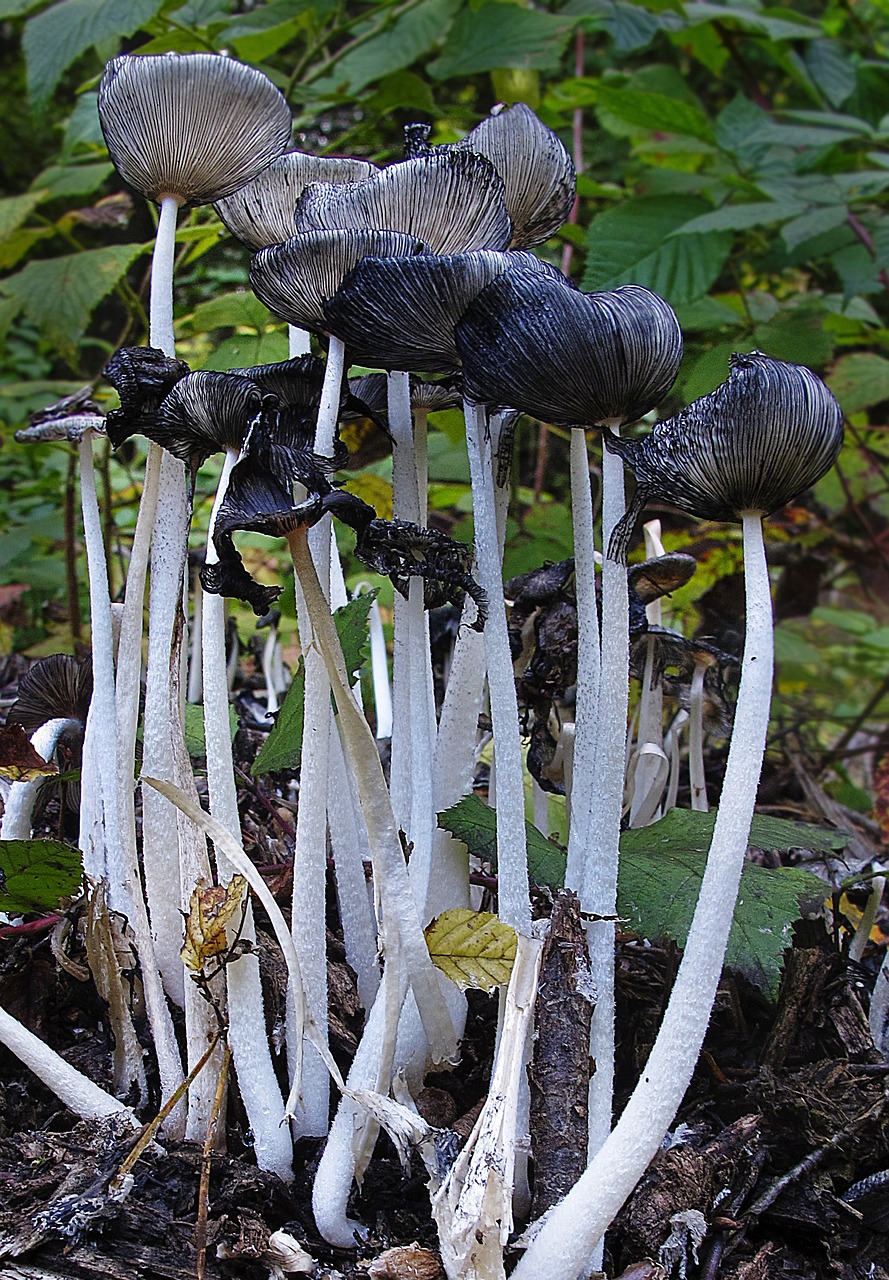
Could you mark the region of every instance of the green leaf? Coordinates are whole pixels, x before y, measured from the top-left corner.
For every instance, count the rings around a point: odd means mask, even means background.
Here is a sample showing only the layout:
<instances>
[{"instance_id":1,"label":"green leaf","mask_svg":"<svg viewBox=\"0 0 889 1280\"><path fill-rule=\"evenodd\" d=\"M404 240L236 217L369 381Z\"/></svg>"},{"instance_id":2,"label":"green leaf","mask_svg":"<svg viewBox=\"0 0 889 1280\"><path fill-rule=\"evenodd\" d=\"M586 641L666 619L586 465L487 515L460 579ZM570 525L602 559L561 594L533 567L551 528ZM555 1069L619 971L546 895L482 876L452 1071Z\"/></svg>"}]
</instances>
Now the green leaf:
<instances>
[{"instance_id":1,"label":"green leaf","mask_svg":"<svg viewBox=\"0 0 889 1280\"><path fill-rule=\"evenodd\" d=\"M376 91L368 101L368 109L381 115L402 108L411 108L434 115L437 110L430 86L421 76L409 71L400 71L384 77L380 82Z\"/></svg>"},{"instance_id":2,"label":"green leaf","mask_svg":"<svg viewBox=\"0 0 889 1280\"><path fill-rule=\"evenodd\" d=\"M317 84L319 91L328 81L340 90L354 94L382 78L409 67L438 42L450 26L455 12L459 6L459 0L425 0L425 2L403 14L391 26L339 60L325 81Z\"/></svg>"},{"instance_id":3,"label":"green leaf","mask_svg":"<svg viewBox=\"0 0 889 1280\"><path fill-rule=\"evenodd\" d=\"M269 325L275 323L275 318L251 291L244 290L223 295L199 304L189 313L177 319L176 326L186 335L207 333L224 328L250 327L261 333Z\"/></svg>"},{"instance_id":4,"label":"green leaf","mask_svg":"<svg viewBox=\"0 0 889 1280\"><path fill-rule=\"evenodd\" d=\"M436 80L475 74L505 67L514 67L553 71L557 70L573 24L563 16L493 1L474 9L467 7L460 12L449 33L440 57L430 64L427 70Z\"/></svg>"},{"instance_id":5,"label":"green leaf","mask_svg":"<svg viewBox=\"0 0 889 1280\"><path fill-rule=\"evenodd\" d=\"M206 755L204 720L204 708L201 704L186 703L184 715L184 740L189 755L193 757L200 757ZM234 707L230 705L229 710L230 733L233 741L238 730L239 724L239 717Z\"/></svg>"},{"instance_id":6,"label":"green leaf","mask_svg":"<svg viewBox=\"0 0 889 1280\"><path fill-rule=\"evenodd\" d=\"M670 233L677 236L716 231L729 231L744 230L757 226L769 226L800 214L804 211L804 205L774 201L727 204L719 209L704 213L690 220Z\"/></svg>"},{"instance_id":7,"label":"green leaf","mask_svg":"<svg viewBox=\"0 0 889 1280\"><path fill-rule=\"evenodd\" d=\"M813 40L822 34L821 27L808 21L802 14L789 21L786 10L761 10L754 6L748 7L697 2L683 7L687 25L692 26L705 22L718 22L732 27L737 26L742 30L766 35L773 41L808 39Z\"/></svg>"},{"instance_id":8,"label":"green leaf","mask_svg":"<svg viewBox=\"0 0 889 1280\"><path fill-rule=\"evenodd\" d=\"M471 854L496 867L496 812L479 797L473 794L465 797L447 810L438 814L438 825L466 844ZM562 850L539 832L531 823L526 821L525 826L527 843L529 876L533 884L557 887L563 885L566 859Z\"/></svg>"},{"instance_id":9,"label":"green leaf","mask_svg":"<svg viewBox=\"0 0 889 1280\"><path fill-rule=\"evenodd\" d=\"M42 108L47 102L63 73L81 54L94 45L132 35L155 16L162 7L163 0L105 0L98 4L93 0L63 0L28 20L24 30L23 45L27 63L27 80L29 97L35 107Z\"/></svg>"},{"instance_id":10,"label":"green leaf","mask_svg":"<svg viewBox=\"0 0 889 1280\"><path fill-rule=\"evenodd\" d=\"M26 220L40 202L44 192L38 190L21 195L0 199L0 240L4 240Z\"/></svg>"},{"instance_id":11,"label":"green leaf","mask_svg":"<svg viewBox=\"0 0 889 1280\"><path fill-rule=\"evenodd\" d=\"M272 3L264 4L236 17L234 21L226 25L224 37L226 45L233 48L240 59L256 63L264 61L294 38L300 29L304 27L311 21L313 5L310 0L272 0Z\"/></svg>"},{"instance_id":12,"label":"green leaf","mask_svg":"<svg viewBox=\"0 0 889 1280\"><path fill-rule=\"evenodd\" d=\"M619 119L631 125L658 132L679 134L696 138L708 143L715 142L714 130L703 110L691 103L659 93L645 93L630 89L610 89L602 86L597 93L597 104Z\"/></svg>"},{"instance_id":13,"label":"green leaf","mask_svg":"<svg viewBox=\"0 0 889 1280\"><path fill-rule=\"evenodd\" d=\"M3 292L21 302L26 315L59 350L60 354L73 365L76 358L76 343L83 334L94 308L113 288L132 263L146 252L145 245L125 244L28 263L19 273L2 281Z\"/></svg>"},{"instance_id":14,"label":"green leaf","mask_svg":"<svg viewBox=\"0 0 889 1280\"><path fill-rule=\"evenodd\" d=\"M300 656L297 668L275 720L274 726L259 751L251 769L252 776L257 777L266 773L299 768L303 731L305 676L304 662ZM354 681L369 660L369 615L371 606L377 595L376 589L359 594L333 614L350 680Z\"/></svg>"},{"instance_id":15,"label":"green leaf","mask_svg":"<svg viewBox=\"0 0 889 1280\"><path fill-rule=\"evenodd\" d=\"M257 334L240 334L224 339L215 346L202 367L207 370L225 372L232 368L250 367L266 363L273 363L287 360L289 352L287 334L279 331L267 331Z\"/></svg>"},{"instance_id":16,"label":"green leaf","mask_svg":"<svg viewBox=\"0 0 889 1280\"><path fill-rule=\"evenodd\" d=\"M806 241L842 225L848 216L848 210L842 205L812 209L786 223L782 229L781 236L790 251Z\"/></svg>"},{"instance_id":17,"label":"green leaf","mask_svg":"<svg viewBox=\"0 0 889 1280\"><path fill-rule=\"evenodd\" d=\"M839 358L826 382L839 401L845 413L850 415L889 399L889 360L874 353L858 352Z\"/></svg>"},{"instance_id":18,"label":"green leaf","mask_svg":"<svg viewBox=\"0 0 889 1280\"><path fill-rule=\"evenodd\" d=\"M587 268L582 287L589 289L612 289L621 284L637 283L653 289L673 305L690 302L706 294L718 276L731 248L731 235L725 232L682 236L672 234L710 209L707 202L695 196L650 196L630 201L600 213L593 220L589 228Z\"/></svg>"},{"instance_id":19,"label":"green leaf","mask_svg":"<svg viewBox=\"0 0 889 1280\"><path fill-rule=\"evenodd\" d=\"M35 180L32 186L42 191L44 200L86 195L96 191L113 172L113 165L108 162L87 164L76 164L61 166L51 166L44 170Z\"/></svg>"},{"instance_id":20,"label":"green leaf","mask_svg":"<svg viewBox=\"0 0 889 1280\"><path fill-rule=\"evenodd\" d=\"M854 66L835 40L814 40L807 46L804 56L806 67L810 77L832 106L838 109L849 98L856 86L856 74Z\"/></svg>"},{"instance_id":21,"label":"green leaf","mask_svg":"<svg viewBox=\"0 0 889 1280\"><path fill-rule=\"evenodd\" d=\"M832 356L833 342L831 333L824 328L824 314L817 302L807 303L803 301L799 306L783 309L766 323L757 326L752 334L754 347L778 359L815 366L825 364Z\"/></svg>"},{"instance_id":22,"label":"green leaf","mask_svg":"<svg viewBox=\"0 0 889 1280\"><path fill-rule=\"evenodd\" d=\"M78 849L58 841L28 840L2 840L0 844L0 910L15 913L48 912L58 908L62 899L73 896L78 892L82 877L82 856Z\"/></svg>"}]
</instances>

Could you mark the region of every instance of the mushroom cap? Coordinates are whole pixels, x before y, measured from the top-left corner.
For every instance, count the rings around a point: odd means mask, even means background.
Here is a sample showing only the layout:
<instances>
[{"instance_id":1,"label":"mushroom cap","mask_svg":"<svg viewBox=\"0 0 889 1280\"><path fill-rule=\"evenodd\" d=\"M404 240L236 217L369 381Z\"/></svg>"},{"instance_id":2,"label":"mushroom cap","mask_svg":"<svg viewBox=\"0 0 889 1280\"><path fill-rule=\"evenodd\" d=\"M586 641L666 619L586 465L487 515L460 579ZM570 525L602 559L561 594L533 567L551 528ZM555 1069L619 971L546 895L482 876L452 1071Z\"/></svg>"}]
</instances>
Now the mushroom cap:
<instances>
[{"instance_id":1,"label":"mushroom cap","mask_svg":"<svg viewBox=\"0 0 889 1280\"><path fill-rule=\"evenodd\" d=\"M320 157L293 150L279 156L250 182L213 205L216 212L231 234L254 250L286 240L297 232L293 214L304 189L311 183L339 183L356 181L368 177L378 169L371 162L352 158Z\"/></svg>"},{"instance_id":2,"label":"mushroom cap","mask_svg":"<svg viewBox=\"0 0 889 1280\"><path fill-rule=\"evenodd\" d=\"M85 725L93 690L92 665L90 661L82 661L65 654L54 654L35 662L20 684L17 697L7 715L7 725L20 725L29 736L48 721L56 719L74 719Z\"/></svg>"},{"instance_id":3,"label":"mushroom cap","mask_svg":"<svg viewBox=\"0 0 889 1280\"><path fill-rule=\"evenodd\" d=\"M340 184L320 183L308 185L298 203L295 216L298 231L326 228L372 228L396 230L422 239L430 252L441 254L466 252L477 249L506 249L513 232L504 201L504 183L487 159L469 152L436 152L392 165L361 181Z\"/></svg>"},{"instance_id":4,"label":"mushroom cap","mask_svg":"<svg viewBox=\"0 0 889 1280\"><path fill-rule=\"evenodd\" d=\"M425 244L414 237L394 231L334 229L300 233L279 244L268 246L254 256L250 269L251 286L259 299L275 314L289 323L319 333L330 331L325 314L325 304L359 260L367 256L405 256L427 251Z\"/></svg>"},{"instance_id":5,"label":"mushroom cap","mask_svg":"<svg viewBox=\"0 0 889 1280\"><path fill-rule=\"evenodd\" d=\"M625 285L611 292L583 293L555 274L517 270L502 274L479 293L455 328L456 343L462 359L467 397L476 401L510 406L552 423L593 425L634 421L655 406L673 384L682 355L682 334L674 312L660 296L638 285Z\"/></svg>"},{"instance_id":6,"label":"mushroom cap","mask_svg":"<svg viewBox=\"0 0 889 1280\"><path fill-rule=\"evenodd\" d=\"M465 150L488 158L504 182L506 209L514 226L510 248L530 248L543 243L557 231L569 215L576 195L576 173L572 159L558 136L541 121L530 107L523 103L517 103L507 108L496 110L458 143L448 145L446 150ZM431 154L438 149L424 143L430 127L410 125L406 130L406 154L411 157Z\"/></svg>"},{"instance_id":7,"label":"mushroom cap","mask_svg":"<svg viewBox=\"0 0 889 1280\"><path fill-rule=\"evenodd\" d=\"M842 409L826 386L810 369L756 353L732 355L728 379L713 392L696 401L671 418L656 424L650 433L638 440L605 438L609 449L620 454L637 477L638 491L633 506L615 531L614 554L621 554L641 508L648 499L656 496L701 519L736 521L742 512L772 513L819 480L836 461L843 439Z\"/></svg>"},{"instance_id":8,"label":"mushroom cap","mask_svg":"<svg viewBox=\"0 0 889 1280\"><path fill-rule=\"evenodd\" d=\"M224 198L251 180L289 145L292 127L291 112L282 94L262 72L221 55L207 53L169 54L156 55L120 55L107 64L99 86L98 103L100 123L113 162L126 183L157 203L165 196L173 196L186 205L206 204Z\"/></svg>"},{"instance_id":9,"label":"mushroom cap","mask_svg":"<svg viewBox=\"0 0 889 1280\"><path fill-rule=\"evenodd\" d=\"M146 347L125 347L117 349L103 369L103 375L117 391L120 399L120 407L110 412L106 419L107 434L114 448L118 448L127 438L138 433L147 435L153 430L159 405L175 384L189 373L189 366L183 361L168 357L160 348Z\"/></svg>"},{"instance_id":10,"label":"mushroom cap","mask_svg":"<svg viewBox=\"0 0 889 1280\"><path fill-rule=\"evenodd\" d=\"M422 254L409 258L367 257L356 265L324 308L329 330L345 341L354 360L372 367L403 371L450 372L459 365L460 357L454 337L455 326L480 292L502 273L520 268L541 273L554 270L530 254L481 250L451 254Z\"/></svg>"},{"instance_id":11,"label":"mushroom cap","mask_svg":"<svg viewBox=\"0 0 889 1280\"><path fill-rule=\"evenodd\" d=\"M200 371L190 373L176 384L160 404L154 425L145 434L196 470L213 453L225 451L239 452L251 426L262 414L272 411L277 405L276 397L245 377L223 372Z\"/></svg>"}]
</instances>

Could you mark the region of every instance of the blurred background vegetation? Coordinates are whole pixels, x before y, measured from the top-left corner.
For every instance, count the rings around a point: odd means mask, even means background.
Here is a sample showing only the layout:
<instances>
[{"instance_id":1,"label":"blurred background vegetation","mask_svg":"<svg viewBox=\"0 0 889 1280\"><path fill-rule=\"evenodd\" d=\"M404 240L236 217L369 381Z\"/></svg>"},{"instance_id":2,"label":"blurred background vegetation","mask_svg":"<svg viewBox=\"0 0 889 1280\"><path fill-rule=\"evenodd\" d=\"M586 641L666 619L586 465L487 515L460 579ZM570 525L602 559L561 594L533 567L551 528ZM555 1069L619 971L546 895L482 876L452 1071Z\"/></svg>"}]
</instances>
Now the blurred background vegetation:
<instances>
[{"instance_id":1,"label":"blurred background vegetation","mask_svg":"<svg viewBox=\"0 0 889 1280\"><path fill-rule=\"evenodd\" d=\"M67 445L18 446L12 436L32 411L90 383L100 404L111 402L100 370L116 346L146 341L147 276L153 211L124 190L108 159L96 116L96 86L104 62L119 51L225 51L264 70L289 97L298 149L390 161L399 157L404 124L432 121L434 143L458 139L498 102L526 101L562 136L578 163L578 198L571 221L543 253L589 290L635 281L656 289L675 307L687 337L684 364L662 417L723 381L729 352L754 350L809 365L827 379L848 415L847 441L838 466L807 499L768 522L778 621L778 687L763 798L786 801L801 764L840 802L866 814L872 809L872 767L889 750L889 458L886 419L889 402L889 4L884 0L827 0L771 8L756 1L576 0L529 5L509 0L268 0L60 0L0 0L0 92L5 139L0 158L0 430L0 654L71 651L87 638L86 577L80 557L75 452ZM211 209L196 209L179 223L176 316L181 353L194 368L222 369L287 358L286 331L247 290L248 254L227 235ZM524 418L517 429L507 574L571 554L566 433ZM738 531L696 523L664 509L665 543L699 558L697 575L671 601L666 621L730 647L739 643L743 602ZM461 538L472 536L468 473L457 414L433 415L430 461L432 519ZM104 509L115 587L120 589L138 496L141 456L135 451L105 458ZM349 485L387 514L390 469L384 457L350 472ZM207 526L213 466L198 478L195 527ZM257 537L249 554L271 577L278 571L274 545ZM254 622L244 615L238 622L246 640Z\"/></svg>"}]
</instances>

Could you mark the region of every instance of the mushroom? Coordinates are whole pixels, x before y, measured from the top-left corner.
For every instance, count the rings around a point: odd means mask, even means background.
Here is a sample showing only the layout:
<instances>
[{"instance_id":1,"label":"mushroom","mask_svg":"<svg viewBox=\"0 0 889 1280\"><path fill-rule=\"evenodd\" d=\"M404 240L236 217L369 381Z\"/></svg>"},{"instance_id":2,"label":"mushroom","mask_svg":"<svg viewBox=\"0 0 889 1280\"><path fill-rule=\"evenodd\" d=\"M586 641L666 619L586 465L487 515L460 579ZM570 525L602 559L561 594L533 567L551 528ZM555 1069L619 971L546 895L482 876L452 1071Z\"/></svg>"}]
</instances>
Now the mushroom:
<instances>
[{"instance_id":1,"label":"mushroom","mask_svg":"<svg viewBox=\"0 0 889 1280\"><path fill-rule=\"evenodd\" d=\"M516 1280L547 1274L576 1275L655 1154L688 1086L708 1023L723 962L749 836L768 728L773 668L773 633L770 585L761 520L825 474L838 455L843 435L842 412L830 392L811 371L757 354L733 357L727 382L657 429L658 449L640 442L629 452L630 464L641 456L641 483L654 486L653 459L661 466L656 488L694 514L741 520L744 545L747 625L735 723L707 865L684 954L658 1035L641 1078L614 1129L576 1185L548 1217L515 1272ZM614 550L622 551L630 518L616 532Z\"/></svg>"}]
</instances>

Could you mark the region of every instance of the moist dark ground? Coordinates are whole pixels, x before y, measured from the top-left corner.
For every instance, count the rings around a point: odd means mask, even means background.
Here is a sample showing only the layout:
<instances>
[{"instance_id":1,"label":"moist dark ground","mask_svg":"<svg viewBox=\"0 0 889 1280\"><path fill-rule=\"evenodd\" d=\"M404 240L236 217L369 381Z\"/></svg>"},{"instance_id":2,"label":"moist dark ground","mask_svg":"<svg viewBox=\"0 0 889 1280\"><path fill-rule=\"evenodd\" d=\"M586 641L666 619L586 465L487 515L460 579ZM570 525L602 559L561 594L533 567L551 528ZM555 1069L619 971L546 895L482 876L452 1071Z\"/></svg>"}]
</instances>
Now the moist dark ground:
<instances>
[{"instance_id":1,"label":"moist dark ground","mask_svg":"<svg viewBox=\"0 0 889 1280\"><path fill-rule=\"evenodd\" d=\"M673 1145L659 1154L607 1238L607 1274L634 1280L656 1280L668 1274L708 1280L889 1280L889 1173L889 1100L889 1066L875 1049L867 1029L866 1004L884 948L872 943L861 964L849 964L842 943L820 920L799 925L776 1005L731 972L724 975L704 1051L675 1124ZM181 1280L195 1275L201 1151L187 1144L150 1146L133 1169L134 1182L125 1200L110 1202L106 1190L133 1140L76 1120L12 1055L0 1050L0 1276L16 1280L111 1277ZM259 1280L270 1274L262 1258L270 1233L285 1227L317 1261L315 1275L435 1280L434 1261L425 1255L381 1265L389 1248L415 1242L434 1252L436 1243L421 1161L405 1174L388 1139L383 1136L351 1212L368 1228L368 1239L351 1251L333 1250L320 1239L311 1216L311 1185L322 1144L304 1139L296 1145L293 1183L286 1185L256 1168L241 1106L233 1090L227 1118L227 1153L212 1156L205 1275ZM96 988L58 966L49 923L23 933L3 929L0 939L0 1003L93 1079L108 1083L111 1049ZM653 1040L679 960L678 950L619 935L617 1106L625 1103ZM485 1094L496 1019L496 999L473 991L461 1063L451 1071L430 1076L419 1104L431 1123L467 1135ZM287 803L253 787L243 790L245 842L287 910L290 889ZM332 1023L333 1050L345 1070L363 1017L342 951L333 895L330 899ZM267 934L260 937L271 1019L278 1013L283 964ZM72 960L85 962L76 924L65 945ZM852 1186L875 1174L872 1190L843 1199ZM43 815L47 831L58 827L58 800ZM780 807L779 780L770 780L772 811ZM239 735L244 762L256 745ZM549 898L536 895L537 914L548 912ZM698 1248L692 1239L696 1224L706 1229Z\"/></svg>"}]
</instances>

